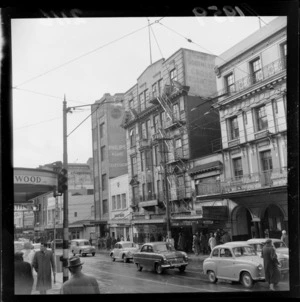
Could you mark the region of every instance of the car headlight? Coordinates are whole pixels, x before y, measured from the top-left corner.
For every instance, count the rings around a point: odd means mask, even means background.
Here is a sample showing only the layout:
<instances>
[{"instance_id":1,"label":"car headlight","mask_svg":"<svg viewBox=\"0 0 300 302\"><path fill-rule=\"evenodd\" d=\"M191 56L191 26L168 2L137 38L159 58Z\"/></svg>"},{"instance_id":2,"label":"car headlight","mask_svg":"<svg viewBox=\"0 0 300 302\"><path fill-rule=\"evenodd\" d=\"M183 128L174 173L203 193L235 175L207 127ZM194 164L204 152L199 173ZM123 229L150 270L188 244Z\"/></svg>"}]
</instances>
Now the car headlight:
<instances>
[{"instance_id":1,"label":"car headlight","mask_svg":"<svg viewBox=\"0 0 300 302\"><path fill-rule=\"evenodd\" d=\"M260 264L257 266L258 270L262 270L263 268L264 267Z\"/></svg>"}]
</instances>

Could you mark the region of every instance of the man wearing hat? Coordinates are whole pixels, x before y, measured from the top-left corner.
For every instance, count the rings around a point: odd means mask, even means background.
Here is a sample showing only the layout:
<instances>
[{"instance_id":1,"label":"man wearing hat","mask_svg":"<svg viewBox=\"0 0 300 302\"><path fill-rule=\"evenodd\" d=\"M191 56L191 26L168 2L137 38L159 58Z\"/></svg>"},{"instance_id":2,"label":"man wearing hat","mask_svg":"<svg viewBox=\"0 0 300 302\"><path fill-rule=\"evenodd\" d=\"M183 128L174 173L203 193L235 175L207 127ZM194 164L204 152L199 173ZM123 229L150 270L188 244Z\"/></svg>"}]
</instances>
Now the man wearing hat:
<instances>
[{"instance_id":1,"label":"man wearing hat","mask_svg":"<svg viewBox=\"0 0 300 302\"><path fill-rule=\"evenodd\" d=\"M268 238L265 243L264 248L263 246L261 257L263 258L264 262L265 280L269 283L270 289L274 291L275 290L274 285L277 285L280 280L280 272L278 268L279 263L277 257L275 249L272 245L272 240Z\"/></svg>"},{"instance_id":2,"label":"man wearing hat","mask_svg":"<svg viewBox=\"0 0 300 302\"><path fill-rule=\"evenodd\" d=\"M69 263L68 267L71 274L72 275L70 280L66 281L62 286L60 292L62 294L100 294L99 286L97 281L94 277L86 275L82 273L82 267L83 263L78 256L74 256L69 259Z\"/></svg>"},{"instance_id":3,"label":"man wearing hat","mask_svg":"<svg viewBox=\"0 0 300 302\"><path fill-rule=\"evenodd\" d=\"M23 261L23 252L16 252L14 256L14 274L15 280L14 284L15 288L15 294L30 295L32 290L32 287L34 282L34 278L33 278L31 265L28 263Z\"/></svg>"}]
</instances>

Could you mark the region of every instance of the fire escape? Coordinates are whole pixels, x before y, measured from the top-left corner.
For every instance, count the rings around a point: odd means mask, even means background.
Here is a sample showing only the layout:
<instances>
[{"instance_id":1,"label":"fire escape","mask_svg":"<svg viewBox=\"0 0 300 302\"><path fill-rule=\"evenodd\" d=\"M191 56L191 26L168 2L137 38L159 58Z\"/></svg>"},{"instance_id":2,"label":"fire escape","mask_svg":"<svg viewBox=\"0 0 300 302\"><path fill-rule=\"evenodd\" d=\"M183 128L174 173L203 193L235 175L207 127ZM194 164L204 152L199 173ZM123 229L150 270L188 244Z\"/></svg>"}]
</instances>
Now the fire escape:
<instances>
[{"instance_id":1,"label":"fire escape","mask_svg":"<svg viewBox=\"0 0 300 302\"><path fill-rule=\"evenodd\" d=\"M172 100L176 97L187 93L189 89L189 86L184 86L173 80L170 85L165 85L164 90L161 96L154 96L150 102L156 105L159 104L165 113L165 119L153 138L154 142L159 142L160 150L163 160L160 164L160 168L161 174L165 175L168 183L169 190L167 192L164 186L164 194L163 203L166 208L166 201L169 200L170 204L171 213L181 213L188 212L192 209L186 196L184 175L188 168L187 164L189 159L184 154L183 143L182 143L188 134L185 120L181 119L179 114L174 113L172 108L173 104ZM178 175L182 175L182 184L178 183ZM176 139L179 141L181 146L176 146ZM174 136L175 132L178 135Z\"/></svg>"}]
</instances>

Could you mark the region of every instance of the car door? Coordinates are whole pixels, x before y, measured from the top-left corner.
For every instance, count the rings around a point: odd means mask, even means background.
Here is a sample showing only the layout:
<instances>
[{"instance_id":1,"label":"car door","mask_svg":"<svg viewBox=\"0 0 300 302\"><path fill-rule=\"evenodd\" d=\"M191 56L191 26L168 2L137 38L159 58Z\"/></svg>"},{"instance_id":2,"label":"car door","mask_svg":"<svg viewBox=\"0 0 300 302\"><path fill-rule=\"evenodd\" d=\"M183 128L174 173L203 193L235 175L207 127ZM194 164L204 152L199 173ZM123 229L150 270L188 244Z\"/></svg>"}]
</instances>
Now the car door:
<instances>
[{"instance_id":1,"label":"car door","mask_svg":"<svg viewBox=\"0 0 300 302\"><path fill-rule=\"evenodd\" d=\"M220 248L217 276L220 278L233 279L234 277L234 269L235 271L234 263L234 259L232 254L229 248Z\"/></svg>"},{"instance_id":2,"label":"car door","mask_svg":"<svg viewBox=\"0 0 300 302\"><path fill-rule=\"evenodd\" d=\"M115 246L115 251L114 252L115 258L120 258L120 251L122 247L122 245L118 243L116 243Z\"/></svg>"},{"instance_id":3,"label":"car door","mask_svg":"<svg viewBox=\"0 0 300 302\"><path fill-rule=\"evenodd\" d=\"M138 261L139 262L141 266L145 267L148 266L148 255L147 251L148 249L148 245L144 245L141 250L139 254Z\"/></svg>"}]
</instances>

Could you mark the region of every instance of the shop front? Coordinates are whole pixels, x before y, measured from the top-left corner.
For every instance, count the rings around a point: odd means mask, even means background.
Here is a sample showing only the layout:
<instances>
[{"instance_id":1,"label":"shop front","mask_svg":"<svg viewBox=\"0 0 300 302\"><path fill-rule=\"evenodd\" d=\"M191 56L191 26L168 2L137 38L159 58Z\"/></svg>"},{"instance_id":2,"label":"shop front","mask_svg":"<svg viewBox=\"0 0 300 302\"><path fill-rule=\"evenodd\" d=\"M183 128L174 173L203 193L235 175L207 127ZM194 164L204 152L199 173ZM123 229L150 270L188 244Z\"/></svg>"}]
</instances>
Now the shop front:
<instances>
[{"instance_id":1,"label":"shop front","mask_svg":"<svg viewBox=\"0 0 300 302\"><path fill-rule=\"evenodd\" d=\"M141 244L147 242L162 241L165 237L167 232L166 225L165 223L151 223L151 224L147 222L148 223L134 223L133 228L133 242Z\"/></svg>"}]
</instances>

